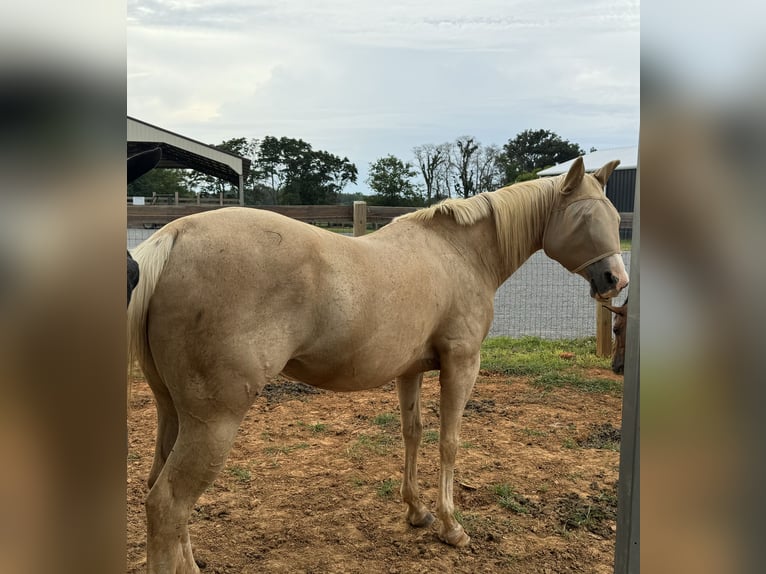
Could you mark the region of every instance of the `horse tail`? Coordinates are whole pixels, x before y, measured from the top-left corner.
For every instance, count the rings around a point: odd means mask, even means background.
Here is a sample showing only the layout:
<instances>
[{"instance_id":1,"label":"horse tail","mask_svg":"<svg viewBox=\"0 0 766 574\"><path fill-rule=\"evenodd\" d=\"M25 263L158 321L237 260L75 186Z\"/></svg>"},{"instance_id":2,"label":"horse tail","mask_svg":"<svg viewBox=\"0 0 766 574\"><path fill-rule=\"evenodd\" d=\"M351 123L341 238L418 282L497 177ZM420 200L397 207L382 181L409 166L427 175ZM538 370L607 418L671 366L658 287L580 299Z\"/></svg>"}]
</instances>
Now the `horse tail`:
<instances>
[{"instance_id":1,"label":"horse tail","mask_svg":"<svg viewBox=\"0 0 766 574\"><path fill-rule=\"evenodd\" d=\"M149 305L157 284L171 253L178 232L174 228L166 229L158 232L138 246L131 254L139 267L139 280L134 290L127 312L128 369L137 360L144 374L148 375L147 371L156 371L148 342L147 331L147 314ZM128 391L130 396L130 385Z\"/></svg>"}]
</instances>

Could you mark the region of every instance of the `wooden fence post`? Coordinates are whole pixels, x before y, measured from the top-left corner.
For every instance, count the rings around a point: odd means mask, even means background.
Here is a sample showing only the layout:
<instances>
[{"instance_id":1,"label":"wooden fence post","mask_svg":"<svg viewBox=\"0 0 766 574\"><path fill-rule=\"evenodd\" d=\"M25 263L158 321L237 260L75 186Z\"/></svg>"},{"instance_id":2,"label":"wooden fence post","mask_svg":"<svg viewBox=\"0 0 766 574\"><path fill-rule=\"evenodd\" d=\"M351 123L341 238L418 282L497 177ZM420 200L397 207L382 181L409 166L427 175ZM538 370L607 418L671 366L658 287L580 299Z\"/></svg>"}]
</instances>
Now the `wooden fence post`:
<instances>
[{"instance_id":1,"label":"wooden fence post","mask_svg":"<svg viewBox=\"0 0 766 574\"><path fill-rule=\"evenodd\" d=\"M367 204L363 201L354 201L353 206L353 231L354 237L364 236L366 234L367 222Z\"/></svg>"},{"instance_id":2,"label":"wooden fence post","mask_svg":"<svg viewBox=\"0 0 766 574\"><path fill-rule=\"evenodd\" d=\"M612 348L612 312L601 303L597 301L596 304L596 352L597 356L611 356ZM605 302L611 305L611 300Z\"/></svg>"},{"instance_id":3,"label":"wooden fence post","mask_svg":"<svg viewBox=\"0 0 766 574\"><path fill-rule=\"evenodd\" d=\"M176 191L174 193L174 205L177 206L179 205L179 193L180 192Z\"/></svg>"}]
</instances>

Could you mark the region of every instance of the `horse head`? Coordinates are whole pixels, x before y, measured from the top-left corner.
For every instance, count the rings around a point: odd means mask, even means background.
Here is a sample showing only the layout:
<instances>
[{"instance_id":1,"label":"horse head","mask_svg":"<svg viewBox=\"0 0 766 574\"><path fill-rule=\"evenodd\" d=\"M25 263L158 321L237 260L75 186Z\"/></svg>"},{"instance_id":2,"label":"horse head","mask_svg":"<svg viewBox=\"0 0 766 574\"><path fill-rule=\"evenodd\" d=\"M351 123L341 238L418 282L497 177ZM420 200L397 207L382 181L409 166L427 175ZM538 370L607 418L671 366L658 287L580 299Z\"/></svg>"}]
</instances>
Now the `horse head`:
<instances>
[{"instance_id":1,"label":"horse head","mask_svg":"<svg viewBox=\"0 0 766 574\"><path fill-rule=\"evenodd\" d=\"M622 260L619 233L619 214L614 206L605 195L604 188L609 177L620 161L611 161L592 174L585 174L583 158L578 157L565 177L561 178L560 186L544 232L543 245L546 254L560 263L571 272L581 274L590 284L592 297L600 299L615 297L628 283L629 279Z\"/></svg>"}]
</instances>

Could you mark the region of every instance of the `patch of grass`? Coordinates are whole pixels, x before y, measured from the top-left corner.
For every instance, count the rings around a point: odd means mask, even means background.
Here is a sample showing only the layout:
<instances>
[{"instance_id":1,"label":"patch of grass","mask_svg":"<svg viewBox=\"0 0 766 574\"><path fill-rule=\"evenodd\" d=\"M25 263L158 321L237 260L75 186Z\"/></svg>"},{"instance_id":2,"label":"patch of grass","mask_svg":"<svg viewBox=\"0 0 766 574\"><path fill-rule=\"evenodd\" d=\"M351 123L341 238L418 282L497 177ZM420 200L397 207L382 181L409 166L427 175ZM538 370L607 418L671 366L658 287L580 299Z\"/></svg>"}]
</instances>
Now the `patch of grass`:
<instances>
[{"instance_id":1,"label":"patch of grass","mask_svg":"<svg viewBox=\"0 0 766 574\"><path fill-rule=\"evenodd\" d=\"M357 488L365 485L366 481L362 478L358 477L354 477L351 479L351 483Z\"/></svg>"},{"instance_id":2,"label":"patch of grass","mask_svg":"<svg viewBox=\"0 0 766 574\"><path fill-rule=\"evenodd\" d=\"M577 440L578 445L584 448L592 448L606 450L619 451L621 439L621 430L613 427L608 423L602 424L591 424L590 431L586 437Z\"/></svg>"},{"instance_id":3,"label":"patch of grass","mask_svg":"<svg viewBox=\"0 0 766 574\"><path fill-rule=\"evenodd\" d=\"M576 493L570 493L558 501L555 506L555 512L560 525L564 533L578 529L585 529L596 534L606 537L612 536L610 523L616 519L617 505L617 498L614 492L602 491L595 495L590 495L586 498L582 498Z\"/></svg>"},{"instance_id":4,"label":"patch of grass","mask_svg":"<svg viewBox=\"0 0 766 574\"><path fill-rule=\"evenodd\" d=\"M134 452L129 452L127 456L127 460L130 461L137 461L141 459L141 457L138 453Z\"/></svg>"},{"instance_id":5,"label":"patch of grass","mask_svg":"<svg viewBox=\"0 0 766 574\"><path fill-rule=\"evenodd\" d=\"M569 449L576 449L578 445L577 444L574 439L568 437L563 440L562 445L564 448Z\"/></svg>"},{"instance_id":6,"label":"patch of grass","mask_svg":"<svg viewBox=\"0 0 766 574\"><path fill-rule=\"evenodd\" d=\"M399 424L399 418L397 414L393 413L383 413L376 415L373 419L374 424L383 428L390 429L398 428Z\"/></svg>"},{"instance_id":7,"label":"patch of grass","mask_svg":"<svg viewBox=\"0 0 766 574\"><path fill-rule=\"evenodd\" d=\"M498 337L485 340L481 352L481 368L488 371L517 376L534 376L574 368L610 368L610 357L597 357L595 353L595 337L575 339L548 340L537 337L524 337L518 338Z\"/></svg>"},{"instance_id":8,"label":"patch of grass","mask_svg":"<svg viewBox=\"0 0 766 574\"><path fill-rule=\"evenodd\" d=\"M547 371L532 378L531 384L549 390L560 387L568 386L584 392L593 393L611 393L620 392L622 388L621 382L612 379L595 377L588 377L576 372Z\"/></svg>"},{"instance_id":9,"label":"patch of grass","mask_svg":"<svg viewBox=\"0 0 766 574\"><path fill-rule=\"evenodd\" d=\"M350 446L348 450L349 456L354 459L359 459L364 458L367 454L372 453L379 455L386 454L389 450L394 441L391 437L384 435L378 435L372 436L364 434L360 434L355 443Z\"/></svg>"},{"instance_id":10,"label":"patch of grass","mask_svg":"<svg viewBox=\"0 0 766 574\"><path fill-rule=\"evenodd\" d=\"M323 423L308 424L303 422L298 421L298 426L307 430L308 430L314 434L318 434L323 433L327 431L327 425Z\"/></svg>"},{"instance_id":11,"label":"patch of grass","mask_svg":"<svg viewBox=\"0 0 766 574\"><path fill-rule=\"evenodd\" d=\"M438 443L440 435L439 431L433 430L425 430L422 437L422 442L427 444L431 444Z\"/></svg>"},{"instance_id":12,"label":"patch of grass","mask_svg":"<svg viewBox=\"0 0 766 574\"><path fill-rule=\"evenodd\" d=\"M296 450L305 449L310 447L309 443L296 443L298 444L291 445L268 447L264 449L265 453L273 455L282 454L288 454Z\"/></svg>"},{"instance_id":13,"label":"patch of grass","mask_svg":"<svg viewBox=\"0 0 766 574\"><path fill-rule=\"evenodd\" d=\"M494 485L492 489L500 506L518 514L529 514L531 501L525 497L516 493L510 485L504 483L502 484Z\"/></svg>"},{"instance_id":14,"label":"patch of grass","mask_svg":"<svg viewBox=\"0 0 766 574\"><path fill-rule=\"evenodd\" d=\"M377 490L377 494L382 498L390 498L398 491L399 485L398 481L391 479L385 479L378 485Z\"/></svg>"},{"instance_id":15,"label":"patch of grass","mask_svg":"<svg viewBox=\"0 0 766 574\"><path fill-rule=\"evenodd\" d=\"M548 435L547 431L540 430L538 429L534 429L524 428L523 430L522 428L522 433L526 435L526 436L535 437L544 437Z\"/></svg>"},{"instance_id":16,"label":"patch of grass","mask_svg":"<svg viewBox=\"0 0 766 574\"><path fill-rule=\"evenodd\" d=\"M250 482L251 478L251 474L248 469L240 466L235 465L228 468L227 470L230 475L236 478L238 482L243 483Z\"/></svg>"}]
</instances>

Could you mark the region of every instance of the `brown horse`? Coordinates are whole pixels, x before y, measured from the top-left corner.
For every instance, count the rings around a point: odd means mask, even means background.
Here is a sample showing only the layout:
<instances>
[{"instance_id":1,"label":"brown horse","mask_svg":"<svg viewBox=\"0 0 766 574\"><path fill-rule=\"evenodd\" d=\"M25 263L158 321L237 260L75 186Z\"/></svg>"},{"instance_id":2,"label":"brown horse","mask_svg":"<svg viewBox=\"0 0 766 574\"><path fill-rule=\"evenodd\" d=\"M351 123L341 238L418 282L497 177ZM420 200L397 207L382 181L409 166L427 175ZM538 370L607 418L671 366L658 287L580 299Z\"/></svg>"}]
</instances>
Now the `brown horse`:
<instances>
[{"instance_id":1,"label":"brown horse","mask_svg":"<svg viewBox=\"0 0 766 574\"><path fill-rule=\"evenodd\" d=\"M624 302L621 306L614 306L607 304L602 305L614 314L613 329L614 339L612 353L612 362L611 367L614 373L618 374L622 374L624 370L627 324L628 299L627 296Z\"/></svg>"},{"instance_id":2,"label":"brown horse","mask_svg":"<svg viewBox=\"0 0 766 574\"><path fill-rule=\"evenodd\" d=\"M439 538L454 546L466 546L470 540L453 515L453 473L462 414L479 370L481 345L493 318L493 299L496 289L533 253L540 249L590 282L592 297L614 297L629 281L619 252L618 213L604 195L604 185L618 162L611 162L587 176L580 158L565 176L525 182L463 200L452 200L399 218L376 233L358 239L341 236L260 209L228 208L182 218L164 227L133 252L142 274L128 311L130 352L137 358L157 401L158 421L156 448L146 503L148 573L198 572L192 554L187 524L194 503L223 467L242 418L268 380L279 374L325 389L347 391L376 388L396 378L405 447L405 466L401 492L411 526L431 525L435 518L418 497L417 454L421 435L420 392L423 372L440 369L440 474L437 510Z\"/></svg>"}]
</instances>

